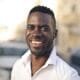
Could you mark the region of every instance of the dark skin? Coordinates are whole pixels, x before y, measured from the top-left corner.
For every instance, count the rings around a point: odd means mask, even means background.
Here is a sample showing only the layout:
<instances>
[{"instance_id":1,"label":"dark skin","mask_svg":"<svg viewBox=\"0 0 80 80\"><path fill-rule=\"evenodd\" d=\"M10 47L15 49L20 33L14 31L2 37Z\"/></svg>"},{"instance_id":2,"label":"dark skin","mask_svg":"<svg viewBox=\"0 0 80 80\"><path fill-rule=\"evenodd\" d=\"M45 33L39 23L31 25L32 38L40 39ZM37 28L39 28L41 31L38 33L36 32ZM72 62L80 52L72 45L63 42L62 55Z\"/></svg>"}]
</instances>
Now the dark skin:
<instances>
[{"instance_id":1,"label":"dark skin","mask_svg":"<svg viewBox=\"0 0 80 80\"><path fill-rule=\"evenodd\" d=\"M27 43L31 51L31 65L32 75L35 75L33 74L43 66L50 55L52 49L54 45L53 44L54 39L56 36L56 30L53 24L55 24L53 18L52 20L52 16L48 14L40 12L33 12L32 14L31 12L31 16L30 14L27 21L27 25L26 34L25 33Z\"/></svg>"}]
</instances>

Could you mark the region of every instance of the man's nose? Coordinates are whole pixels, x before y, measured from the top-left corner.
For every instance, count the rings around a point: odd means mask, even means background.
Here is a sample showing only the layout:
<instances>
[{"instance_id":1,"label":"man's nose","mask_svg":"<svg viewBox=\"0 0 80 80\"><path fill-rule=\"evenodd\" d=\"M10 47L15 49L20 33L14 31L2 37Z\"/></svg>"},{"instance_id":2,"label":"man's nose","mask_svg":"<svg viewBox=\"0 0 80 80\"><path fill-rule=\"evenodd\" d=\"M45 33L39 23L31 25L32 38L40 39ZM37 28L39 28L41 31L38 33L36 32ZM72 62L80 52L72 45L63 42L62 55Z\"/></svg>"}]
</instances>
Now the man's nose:
<instances>
[{"instance_id":1,"label":"man's nose","mask_svg":"<svg viewBox=\"0 0 80 80\"><path fill-rule=\"evenodd\" d=\"M34 33L40 33L40 29L39 26L35 26L34 31Z\"/></svg>"},{"instance_id":2,"label":"man's nose","mask_svg":"<svg viewBox=\"0 0 80 80\"><path fill-rule=\"evenodd\" d=\"M32 35L38 38L42 36L42 34L40 28L41 27L36 26L32 34L34 34Z\"/></svg>"}]
</instances>

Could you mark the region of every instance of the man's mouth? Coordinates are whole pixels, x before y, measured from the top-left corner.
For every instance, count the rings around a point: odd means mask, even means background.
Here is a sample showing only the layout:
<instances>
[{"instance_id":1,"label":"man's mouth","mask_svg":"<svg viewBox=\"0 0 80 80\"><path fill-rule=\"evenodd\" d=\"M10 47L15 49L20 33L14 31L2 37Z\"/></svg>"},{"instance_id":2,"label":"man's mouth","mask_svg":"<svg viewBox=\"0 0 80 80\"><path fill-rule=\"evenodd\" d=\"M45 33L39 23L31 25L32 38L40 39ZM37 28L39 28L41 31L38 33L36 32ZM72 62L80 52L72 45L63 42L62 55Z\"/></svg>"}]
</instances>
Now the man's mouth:
<instances>
[{"instance_id":1,"label":"man's mouth","mask_svg":"<svg viewBox=\"0 0 80 80\"><path fill-rule=\"evenodd\" d=\"M32 40L31 43L33 47L41 47L43 44L43 42L41 41Z\"/></svg>"}]
</instances>

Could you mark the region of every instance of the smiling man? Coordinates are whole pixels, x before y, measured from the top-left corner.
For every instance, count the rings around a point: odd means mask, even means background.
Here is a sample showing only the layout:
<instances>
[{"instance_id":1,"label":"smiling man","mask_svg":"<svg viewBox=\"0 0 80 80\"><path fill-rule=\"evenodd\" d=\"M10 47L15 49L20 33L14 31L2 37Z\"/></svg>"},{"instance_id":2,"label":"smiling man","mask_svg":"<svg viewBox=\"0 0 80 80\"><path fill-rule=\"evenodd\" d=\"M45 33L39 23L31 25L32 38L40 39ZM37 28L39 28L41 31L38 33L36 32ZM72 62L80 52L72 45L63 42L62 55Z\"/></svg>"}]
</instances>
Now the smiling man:
<instances>
[{"instance_id":1,"label":"smiling man","mask_svg":"<svg viewBox=\"0 0 80 80\"><path fill-rule=\"evenodd\" d=\"M20 59L14 64L11 77L11 80L80 80L80 76L79 78L77 71L75 70L66 63L60 58L56 55L56 48L54 42L55 41L57 32L56 27L56 23L54 13L48 8L44 6L34 6L36 7L32 8L28 16L26 29L25 34L27 45L29 46L29 50L23 55L21 59Z\"/></svg>"}]
</instances>

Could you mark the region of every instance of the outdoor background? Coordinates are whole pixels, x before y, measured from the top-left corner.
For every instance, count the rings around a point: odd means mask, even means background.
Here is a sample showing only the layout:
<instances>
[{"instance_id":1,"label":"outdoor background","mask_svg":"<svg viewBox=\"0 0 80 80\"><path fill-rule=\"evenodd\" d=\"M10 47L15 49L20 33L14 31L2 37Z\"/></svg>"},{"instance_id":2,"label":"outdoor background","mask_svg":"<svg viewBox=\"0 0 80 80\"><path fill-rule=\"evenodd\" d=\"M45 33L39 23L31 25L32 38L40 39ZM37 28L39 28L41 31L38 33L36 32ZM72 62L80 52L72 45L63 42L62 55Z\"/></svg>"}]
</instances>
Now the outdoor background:
<instances>
[{"instance_id":1,"label":"outdoor background","mask_svg":"<svg viewBox=\"0 0 80 80\"><path fill-rule=\"evenodd\" d=\"M80 0L0 0L0 80L10 80L10 76L12 67L14 63L20 56L24 54L24 52L28 49L26 44L25 41L24 32L25 34L26 22L27 16L29 12L29 11L33 6L40 5L44 5L52 9L54 12L56 19L57 26L58 32L57 41L56 39L58 55L67 62L79 71L80 74L80 4Z\"/></svg>"}]
</instances>

